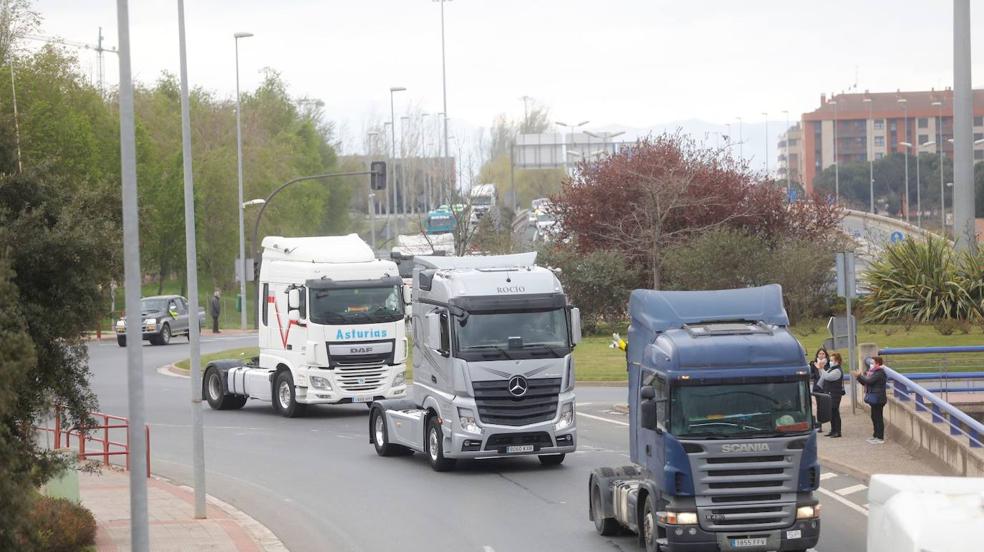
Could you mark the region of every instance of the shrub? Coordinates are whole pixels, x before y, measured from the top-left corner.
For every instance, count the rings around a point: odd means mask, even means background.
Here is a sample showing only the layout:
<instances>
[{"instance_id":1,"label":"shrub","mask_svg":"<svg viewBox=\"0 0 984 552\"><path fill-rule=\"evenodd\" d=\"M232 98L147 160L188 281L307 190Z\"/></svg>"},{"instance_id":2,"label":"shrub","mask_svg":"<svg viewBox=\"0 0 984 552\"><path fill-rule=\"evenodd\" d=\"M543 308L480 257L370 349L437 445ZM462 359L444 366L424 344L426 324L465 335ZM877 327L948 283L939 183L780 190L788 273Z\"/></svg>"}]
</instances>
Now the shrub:
<instances>
[{"instance_id":1,"label":"shrub","mask_svg":"<svg viewBox=\"0 0 984 552\"><path fill-rule=\"evenodd\" d=\"M77 552L95 543L96 523L90 511L65 499L40 496L35 502L31 517L36 548L48 552Z\"/></svg>"},{"instance_id":2,"label":"shrub","mask_svg":"<svg viewBox=\"0 0 984 552\"><path fill-rule=\"evenodd\" d=\"M953 334L959 327L959 321L952 319L941 319L934 322L933 326L940 335L949 336Z\"/></svg>"},{"instance_id":3,"label":"shrub","mask_svg":"<svg viewBox=\"0 0 984 552\"><path fill-rule=\"evenodd\" d=\"M902 321L908 327L914 322L929 322L946 319L979 319L984 311L984 285L980 282L984 274L984 256L979 253L956 256L951 245L943 239L932 238L925 241L909 239L888 246L879 258L872 262L865 276L872 293L864 299L868 322L889 322Z\"/></svg>"}]
</instances>

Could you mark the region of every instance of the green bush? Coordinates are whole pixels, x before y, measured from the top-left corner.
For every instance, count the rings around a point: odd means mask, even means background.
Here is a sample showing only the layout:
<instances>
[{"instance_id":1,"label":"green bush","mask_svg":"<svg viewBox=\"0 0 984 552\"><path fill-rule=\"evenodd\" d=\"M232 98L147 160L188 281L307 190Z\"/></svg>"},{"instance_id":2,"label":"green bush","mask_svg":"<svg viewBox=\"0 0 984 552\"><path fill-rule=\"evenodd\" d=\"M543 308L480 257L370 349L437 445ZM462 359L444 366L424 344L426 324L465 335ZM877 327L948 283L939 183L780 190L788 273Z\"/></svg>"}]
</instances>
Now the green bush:
<instances>
[{"instance_id":1,"label":"green bush","mask_svg":"<svg viewBox=\"0 0 984 552\"><path fill-rule=\"evenodd\" d=\"M78 552L95 543L96 527L95 519L90 511L65 499L40 496L36 501L31 515L36 549L48 552Z\"/></svg>"},{"instance_id":2,"label":"green bush","mask_svg":"<svg viewBox=\"0 0 984 552\"><path fill-rule=\"evenodd\" d=\"M901 321L906 324L952 319L963 320L979 320L984 310L984 254L980 251L957 255L950 243L942 239L931 238L927 240L908 239L888 246L879 258L872 262L865 276L871 292L864 300L867 321L882 323Z\"/></svg>"},{"instance_id":3,"label":"green bush","mask_svg":"<svg viewBox=\"0 0 984 552\"><path fill-rule=\"evenodd\" d=\"M949 336L953 334L958 328L958 321L953 319L941 319L933 323L933 326L940 335Z\"/></svg>"}]
</instances>

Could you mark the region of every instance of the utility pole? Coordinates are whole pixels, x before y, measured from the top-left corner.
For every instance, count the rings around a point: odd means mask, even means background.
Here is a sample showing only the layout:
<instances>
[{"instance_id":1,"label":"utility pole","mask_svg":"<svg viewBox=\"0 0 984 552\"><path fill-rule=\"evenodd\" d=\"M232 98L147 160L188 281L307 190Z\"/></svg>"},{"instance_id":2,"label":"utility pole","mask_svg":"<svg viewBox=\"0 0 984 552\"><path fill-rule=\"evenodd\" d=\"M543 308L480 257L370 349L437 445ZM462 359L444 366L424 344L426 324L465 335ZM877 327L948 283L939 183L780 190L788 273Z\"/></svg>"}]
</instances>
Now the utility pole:
<instances>
[{"instance_id":1,"label":"utility pole","mask_svg":"<svg viewBox=\"0 0 984 552\"><path fill-rule=\"evenodd\" d=\"M445 155L444 163L445 167L446 183L447 189L445 193L446 202L450 205L451 187L450 181L452 176L452 172L449 161L450 154L449 145L447 97L446 67L445 40L444 3L449 0L434 0L440 3L441 33L442 71L443 107L443 125L444 135L443 139Z\"/></svg>"},{"instance_id":2,"label":"utility pole","mask_svg":"<svg viewBox=\"0 0 984 552\"><path fill-rule=\"evenodd\" d=\"M131 548L134 552L149 552L147 492L147 450L143 371L141 297L141 281L140 258L133 86L131 73L128 4L128 0L117 0L119 48L119 95L123 231L125 287L127 373L130 457L134 459L130 467L130 514Z\"/></svg>"},{"instance_id":3,"label":"utility pole","mask_svg":"<svg viewBox=\"0 0 984 552\"><path fill-rule=\"evenodd\" d=\"M178 0L179 46L181 91L182 147L184 190L186 266L189 306L190 378L191 391L193 476L195 503L195 519L206 519L206 505L203 422L200 363L200 327L198 322L199 302L197 271L196 235L189 95L187 71L184 7L184 0ZM243 302L243 310L245 313L245 296Z\"/></svg>"},{"instance_id":4,"label":"utility pole","mask_svg":"<svg viewBox=\"0 0 984 552\"><path fill-rule=\"evenodd\" d=\"M968 252L976 248L974 172L972 123L973 117L973 96L971 80L971 49L970 6L969 0L954 0L953 16L954 20L954 159L953 219L954 225L954 238L957 249Z\"/></svg>"}]
</instances>

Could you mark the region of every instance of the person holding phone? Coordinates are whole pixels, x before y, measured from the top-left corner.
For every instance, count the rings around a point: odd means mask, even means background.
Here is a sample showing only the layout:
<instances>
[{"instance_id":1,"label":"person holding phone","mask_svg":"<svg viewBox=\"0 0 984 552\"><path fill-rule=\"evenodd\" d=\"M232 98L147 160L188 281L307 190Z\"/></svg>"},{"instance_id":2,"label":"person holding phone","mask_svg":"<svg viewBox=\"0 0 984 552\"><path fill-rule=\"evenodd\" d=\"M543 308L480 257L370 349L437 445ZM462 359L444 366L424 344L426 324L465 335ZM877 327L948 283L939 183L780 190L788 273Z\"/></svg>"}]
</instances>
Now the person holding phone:
<instances>
[{"instance_id":1,"label":"person holding phone","mask_svg":"<svg viewBox=\"0 0 984 552\"><path fill-rule=\"evenodd\" d=\"M820 365L817 366L819 377L819 387L822 392L831 396L831 431L825 435L832 438L837 438L841 437L841 417L839 411L839 406L842 398L845 394L843 383L842 357L840 353L834 352L830 354L830 363L827 369Z\"/></svg>"},{"instance_id":2,"label":"person holding phone","mask_svg":"<svg viewBox=\"0 0 984 552\"><path fill-rule=\"evenodd\" d=\"M860 369L852 372L856 379L865 386L864 402L869 405L873 427L873 436L867 442L873 444L884 444L884 407L887 402L887 375L884 370L883 359L879 356L873 356L871 365L863 375Z\"/></svg>"},{"instance_id":3,"label":"person holding phone","mask_svg":"<svg viewBox=\"0 0 984 552\"><path fill-rule=\"evenodd\" d=\"M816 351L814 360L809 363L811 383L811 390L815 392L822 392L819 383L820 372L819 371L820 367L826 368L828 361L829 355L826 349L822 347ZM818 424L818 431L823 432L822 425Z\"/></svg>"}]
</instances>

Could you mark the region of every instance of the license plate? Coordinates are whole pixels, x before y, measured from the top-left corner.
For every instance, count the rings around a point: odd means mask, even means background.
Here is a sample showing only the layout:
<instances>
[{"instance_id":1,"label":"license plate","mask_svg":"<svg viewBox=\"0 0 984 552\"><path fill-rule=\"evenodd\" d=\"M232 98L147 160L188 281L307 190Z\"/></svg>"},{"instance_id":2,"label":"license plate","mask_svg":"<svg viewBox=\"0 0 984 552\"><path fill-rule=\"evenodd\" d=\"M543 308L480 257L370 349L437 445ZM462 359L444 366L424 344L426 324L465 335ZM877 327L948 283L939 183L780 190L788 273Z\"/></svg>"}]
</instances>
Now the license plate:
<instances>
[{"instance_id":1,"label":"license plate","mask_svg":"<svg viewBox=\"0 0 984 552\"><path fill-rule=\"evenodd\" d=\"M788 530L787 533L786 537L788 540L799 539L801 538L801 530Z\"/></svg>"},{"instance_id":2,"label":"license plate","mask_svg":"<svg viewBox=\"0 0 984 552\"><path fill-rule=\"evenodd\" d=\"M371 395L356 395L352 400L356 403L366 403L373 402L375 396Z\"/></svg>"},{"instance_id":3,"label":"license plate","mask_svg":"<svg viewBox=\"0 0 984 552\"><path fill-rule=\"evenodd\" d=\"M515 446L506 446L506 453L528 453L534 451L534 445L517 445Z\"/></svg>"},{"instance_id":4,"label":"license plate","mask_svg":"<svg viewBox=\"0 0 984 552\"><path fill-rule=\"evenodd\" d=\"M755 538L733 539L731 540L731 544L732 548L754 547L765 546L767 543L767 538Z\"/></svg>"}]
</instances>

